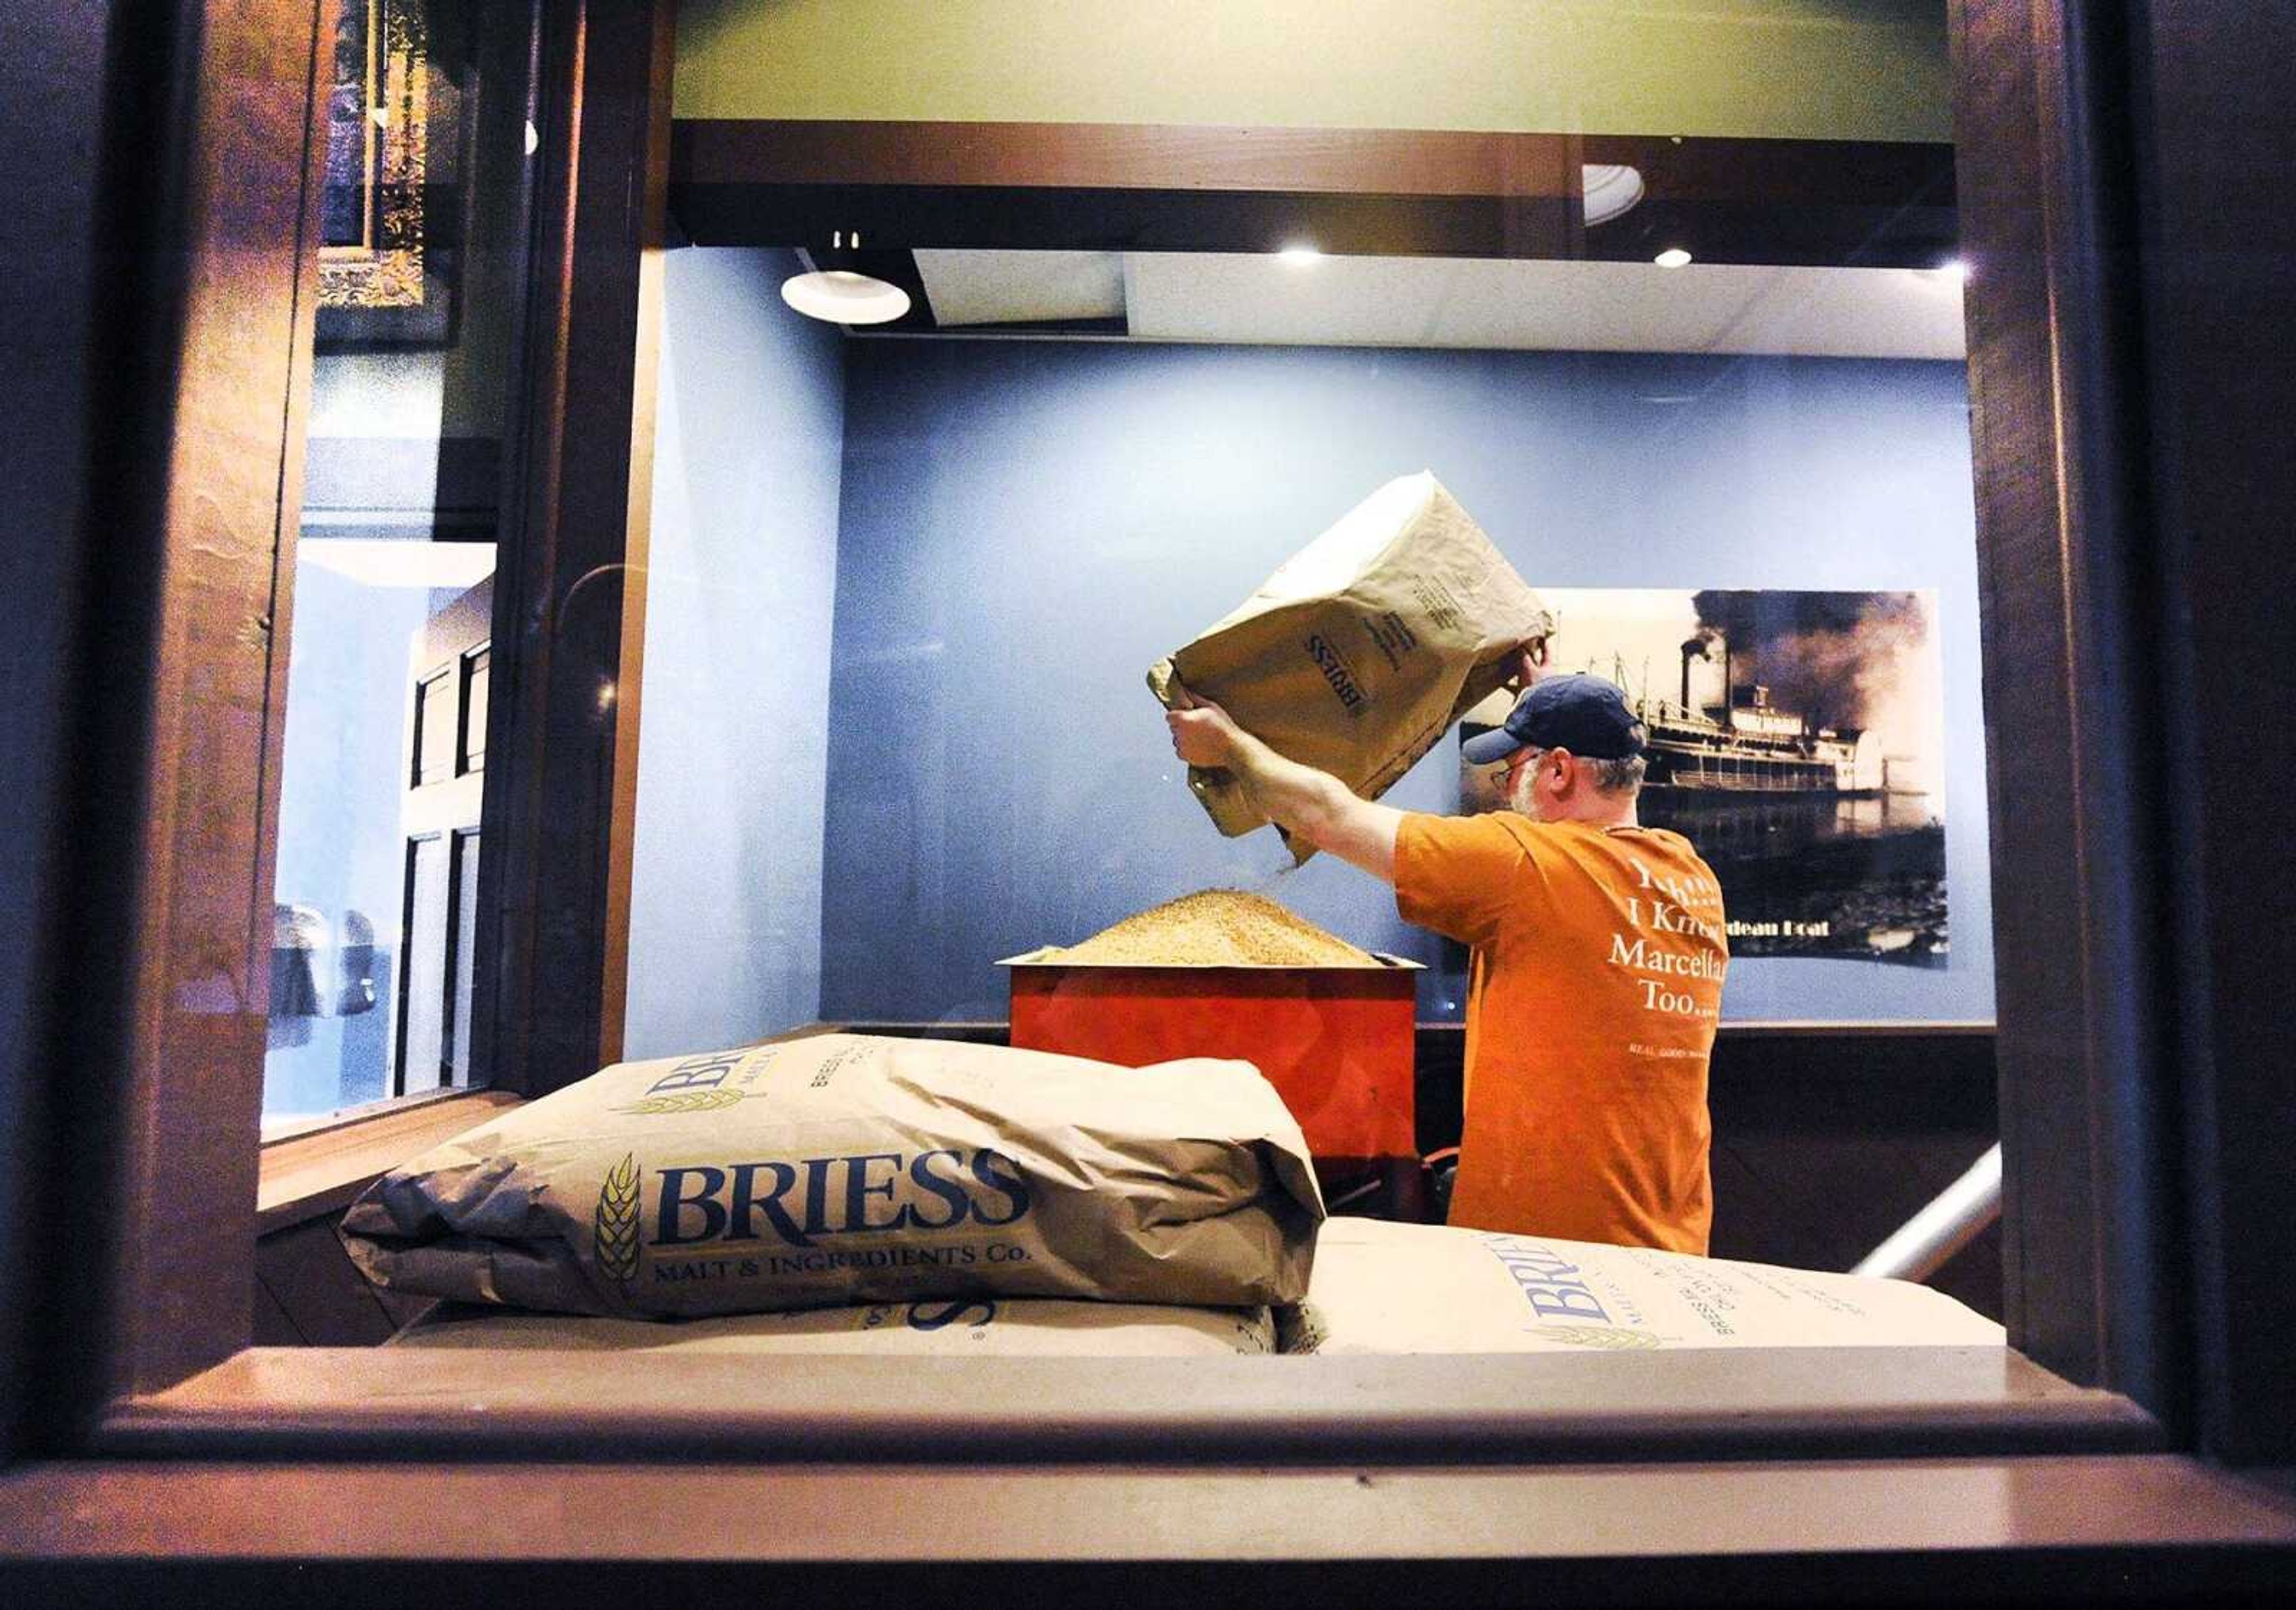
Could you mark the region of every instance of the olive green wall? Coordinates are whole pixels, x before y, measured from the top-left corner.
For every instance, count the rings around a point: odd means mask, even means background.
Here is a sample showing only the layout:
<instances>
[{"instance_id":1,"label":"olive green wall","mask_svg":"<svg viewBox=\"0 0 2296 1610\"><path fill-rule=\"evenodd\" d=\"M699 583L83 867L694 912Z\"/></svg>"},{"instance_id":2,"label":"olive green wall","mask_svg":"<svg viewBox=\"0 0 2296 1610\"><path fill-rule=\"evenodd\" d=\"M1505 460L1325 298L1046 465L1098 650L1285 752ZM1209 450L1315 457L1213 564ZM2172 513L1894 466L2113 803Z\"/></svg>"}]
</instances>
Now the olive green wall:
<instances>
[{"instance_id":1,"label":"olive green wall","mask_svg":"<svg viewBox=\"0 0 2296 1610\"><path fill-rule=\"evenodd\" d=\"M1105 122L1512 130L1944 142L1951 137L1944 0L683 0L678 11L675 115L681 118Z\"/></svg>"}]
</instances>

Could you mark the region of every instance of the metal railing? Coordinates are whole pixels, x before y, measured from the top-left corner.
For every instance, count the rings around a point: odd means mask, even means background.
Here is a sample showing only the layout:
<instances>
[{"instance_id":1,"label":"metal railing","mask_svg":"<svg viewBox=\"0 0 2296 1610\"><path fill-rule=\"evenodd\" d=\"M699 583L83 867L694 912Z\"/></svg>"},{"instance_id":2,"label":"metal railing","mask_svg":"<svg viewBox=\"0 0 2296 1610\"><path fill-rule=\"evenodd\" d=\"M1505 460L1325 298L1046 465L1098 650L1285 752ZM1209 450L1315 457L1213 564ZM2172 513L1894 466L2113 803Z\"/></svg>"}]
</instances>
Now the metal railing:
<instances>
[{"instance_id":1,"label":"metal railing","mask_svg":"<svg viewBox=\"0 0 2296 1610\"><path fill-rule=\"evenodd\" d=\"M1997 1142L1960 1177L1855 1266L1851 1273L1919 1281L1933 1274L2001 1215L2002 1154Z\"/></svg>"}]
</instances>

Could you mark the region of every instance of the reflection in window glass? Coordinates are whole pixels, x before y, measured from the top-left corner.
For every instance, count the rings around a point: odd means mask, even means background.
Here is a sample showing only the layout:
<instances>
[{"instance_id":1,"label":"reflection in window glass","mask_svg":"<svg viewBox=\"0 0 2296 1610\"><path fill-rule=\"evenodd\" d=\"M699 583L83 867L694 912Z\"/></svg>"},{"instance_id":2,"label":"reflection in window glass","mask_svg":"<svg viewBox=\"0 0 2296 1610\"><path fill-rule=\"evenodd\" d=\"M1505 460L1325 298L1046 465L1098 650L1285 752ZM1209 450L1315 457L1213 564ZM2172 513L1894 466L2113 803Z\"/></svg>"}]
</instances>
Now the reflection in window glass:
<instances>
[{"instance_id":1,"label":"reflection in window glass","mask_svg":"<svg viewBox=\"0 0 2296 1610\"><path fill-rule=\"evenodd\" d=\"M447 838L433 833L409 841L406 852L406 901L403 927L405 967L401 1034L394 1094L416 1093L435 1088L441 1083L446 1031L446 940L451 916L451 871Z\"/></svg>"},{"instance_id":2,"label":"reflection in window glass","mask_svg":"<svg viewBox=\"0 0 2296 1610\"><path fill-rule=\"evenodd\" d=\"M920 18L902 50L832 57L794 8L730 4L680 34L676 103L692 154L727 124L873 119L890 126L842 152L753 127L760 176L745 189L731 138L670 186L685 245L664 263L624 1050L632 1058L715 1050L816 1024L1018 1036L1014 957L1085 938L1200 890L1243 889L1364 949L1417 962L1418 1077L1386 1088L1416 1110L1422 1150L1459 1140L1470 951L1403 915L1392 890L1329 854L1300 863L1271 831L1224 835L1177 763L1148 674L1381 488L1431 472L1557 619L1548 667L1611 679L1652 738L1642 821L1688 837L1722 887L1730 964L1684 954L1655 910L1614 965L1645 971L1638 1010L1824 1028L1830 1068L1857 1059L1852 1026L1940 1031L1994 1016L1972 484L1943 6L1759 4L1392 10L1323 29L1290 27L1297 7L1232 8L1215 73L1139 8L1014 3L1037 27L1024 84L950 7ZM1990 1087L1956 1087L1956 1130L1895 1196L1845 1167L1839 1268L1874 1245L1986 1148ZM1457 735L1504 719L1505 696L1420 746L1394 737L1382 803L1443 819L1491 809L1492 768L1468 764ZM1297 699L1356 723L1365 688L1425 637L1376 612L1349 644L1302 644ZM997 155L930 197L871 179L871 166L947 174L980 149ZM1359 588L1439 615L1443 578L1411 576ZM1784 1141L1749 1171L1816 1180L1829 1161ZM1644 1038L1642 1077L1705 1066L1704 1053ZM1883 1160L1895 1121L1876 1100L1851 1148Z\"/></svg>"},{"instance_id":3,"label":"reflection in window glass","mask_svg":"<svg viewBox=\"0 0 2296 1610\"><path fill-rule=\"evenodd\" d=\"M295 573L275 895L282 942L275 948L264 1106L266 1121L318 1114L472 1077L476 838L481 811L496 546L517 316L524 294L532 106L530 9L456 0L329 0L334 80L330 94L322 279Z\"/></svg>"},{"instance_id":4,"label":"reflection in window glass","mask_svg":"<svg viewBox=\"0 0 2296 1610\"><path fill-rule=\"evenodd\" d=\"M456 770L461 772L479 772L484 767L487 702L490 682L490 655L484 648L464 657L461 707L461 753Z\"/></svg>"},{"instance_id":5,"label":"reflection in window glass","mask_svg":"<svg viewBox=\"0 0 2296 1610\"><path fill-rule=\"evenodd\" d=\"M633 1051L671 1051L814 1021L996 1021L1007 1016L1002 956L1078 940L1157 902L1221 884L1258 889L1361 945L1426 963L1424 1018L1459 1020L1465 955L1400 919L1384 889L1327 856L1297 869L1274 835L1222 838L1182 782L1143 676L1383 482L1431 469L1561 617L1554 666L1618 679L1669 745L1648 803L1709 850L1734 896L1728 1019L1985 1021L1992 1013L1974 547L1958 284L1902 269L1620 265L1130 255L1105 276L1142 339L824 335L775 294L800 265L788 253L693 247L670 263L657 511L631 979ZM1447 740L1390 790L1387 803L1447 814L1488 803ZM930 253L936 310L1026 279L1012 254ZM1676 349L1578 351L1597 304L1610 345ZM743 986L696 993L691 981L733 966ZM1400 347L1399 305L1431 328ZM1017 298L1009 316L1029 322L1050 306Z\"/></svg>"},{"instance_id":6,"label":"reflection in window glass","mask_svg":"<svg viewBox=\"0 0 2296 1610\"><path fill-rule=\"evenodd\" d=\"M453 872L451 938L447 960L446 1001L448 1020L445 1079L451 1084L468 1084L471 1072L471 1034L476 957L476 936L480 835L477 830L456 831L453 840Z\"/></svg>"}]
</instances>

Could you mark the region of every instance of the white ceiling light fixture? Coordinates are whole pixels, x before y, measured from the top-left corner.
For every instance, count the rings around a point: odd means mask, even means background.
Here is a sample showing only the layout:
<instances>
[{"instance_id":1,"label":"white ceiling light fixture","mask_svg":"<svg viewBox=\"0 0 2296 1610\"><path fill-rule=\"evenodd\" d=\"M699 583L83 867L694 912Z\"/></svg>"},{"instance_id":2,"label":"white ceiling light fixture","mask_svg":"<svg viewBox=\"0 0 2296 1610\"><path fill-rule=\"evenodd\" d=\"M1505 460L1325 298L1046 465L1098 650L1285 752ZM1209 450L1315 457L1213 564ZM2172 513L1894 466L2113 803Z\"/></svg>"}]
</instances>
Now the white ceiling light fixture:
<instances>
[{"instance_id":1,"label":"white ceiling light fixture","mask_svg":"<svg viewBox=\"0 0 2296 1610\"><path fill-rule=\"evenodd\" d=\"M884 323L900 318L909 311L912 300L905 290L886 281L839 266L862 245L859 232L833 232L831 249L822 259L824 266L785 280L780 290L784 303L804 315L844 325Z\"/></svg>"},{"instance_id":2,"label":"white ceiling light fixture","mask_svg":"<svg viewBox=\"0 0 2296 1610\"><path fill-rule=\"evenodd\" d=\"M1911 271L1919 278L1929 282L1957 286L1965 282L1969 277L1969 267L1964 259L1956 257L1945 260L1929 268Z\"/></svg>"},{"instance_id":3,"label":"white ceiling light fixture","mask_svg":"<svg viewBox=\"0 0 2296 1610\"><path fill-rule=\"evenodd\" d=\"M1647 189L1642 174L1634 166L1623 164L1589 164L1582 166L1582 186L1584 200L1584 223L1590 227L1618 218L1644 200Z\"/></svg>"},{"instance_id":4,"label":"white ceiling light fixture","mask_svg":"<svg viewBox=\"0 0 2296 1610\"><path fill-rule=\"evenodd\" d=\"M876 324L898 319L909 310L911 299L901 288L873 277L846 270L827 270L791 276L782 286L782 298L788 306L808 316L840 324Z\"/></svg>"},{"instance_id":5,"label":"white ceiling light fixture","mask_svg":"<svg viewBox=\"0 0 2296 1610\"><path fill-rule=\"evenodd\" d=\"M1656 266L1665 268L1676 268L1689 265L1693 261L1693 256L1688 250L1679 248L1671 248L1659 253L1653 259Z\"/></svg>"},{"instance_id":6,"label":"white ceiling light fixture","mask_svg":"<svg viewBox=\"0 0 2296 1610\"><path fill-rule=\"evenodd\" d=\"M1295 267L1307 266L1321 261L1324 255L1321 250L1311 243L1299 242L1285 246L1278 253L1279 258Z\"/></svg>"}]
</instances>

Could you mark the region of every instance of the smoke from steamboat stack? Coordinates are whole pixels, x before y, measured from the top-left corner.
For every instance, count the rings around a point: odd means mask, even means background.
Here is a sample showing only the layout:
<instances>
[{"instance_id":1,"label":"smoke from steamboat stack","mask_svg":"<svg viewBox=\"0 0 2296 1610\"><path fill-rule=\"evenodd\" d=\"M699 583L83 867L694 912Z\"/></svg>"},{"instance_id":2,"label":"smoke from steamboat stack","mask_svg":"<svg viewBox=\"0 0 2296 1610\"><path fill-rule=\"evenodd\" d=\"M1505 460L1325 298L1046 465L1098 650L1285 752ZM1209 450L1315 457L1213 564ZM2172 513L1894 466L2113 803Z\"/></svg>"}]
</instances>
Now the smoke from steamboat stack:
<instances>
[{"instance_id":1,"label":"smoke from steamboat stack","mask_svg":"<svg viewBox=\"0 0 2296 1610\"><path fill-rule=\"evenodd\" d=\"M1894 688L1900 655L1923 644L1927 627L1918 595L1907 593L1771 593L1709 590L1693 595L1700 630L1684 647L1685 687L1692 657L1727 662L1726 688L1767 687L1771 706L1800 714L1811 728L1853 731L1870 726L1875 707Z\"/></svg>"}]
</instances>

